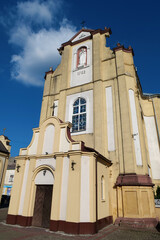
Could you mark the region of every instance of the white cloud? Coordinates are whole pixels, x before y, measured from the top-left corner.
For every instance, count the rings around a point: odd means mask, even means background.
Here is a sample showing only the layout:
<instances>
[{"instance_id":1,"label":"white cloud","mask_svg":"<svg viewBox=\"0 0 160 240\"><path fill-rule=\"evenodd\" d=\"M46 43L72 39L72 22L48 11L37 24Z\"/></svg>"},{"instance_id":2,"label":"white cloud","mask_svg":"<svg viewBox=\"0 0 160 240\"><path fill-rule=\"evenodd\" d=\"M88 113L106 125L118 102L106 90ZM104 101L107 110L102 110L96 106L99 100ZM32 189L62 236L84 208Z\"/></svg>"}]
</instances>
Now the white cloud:
<instances>
[{"instance_id":1,"label":"white cloud","mask_svg":"<svg viewBox=\"0 0 160 240\"><path fill-rule=\"evenodd\" d=\"M52 21L52 13L50 10L51 1L45 1L47 2L41 1L41 2L38 0L33 1L19 2L17 6L17 10L18 16L19 16L23 19L25 19L28 21L35 22L39 24L44 23L51 23Z\"/></svg>"},{"instance_id":2,"label":"white cloud","mask_svg":"<svg viewBox=\"0 0 160 240\"><path fill-rule=\"evenodd\" d=\"M49 70L49 66L56 66L60 61L60 56L57 50L61 44L70 38L75 34L73 26L68 25L62 25L59 30L52 29L48 30L42 29L37 33L33 33L28 36L23 48L23 51L18 55L13 55L11 61L13 65L12 72L12 78L24 83L24 84L31 85L39 86L43 85L44 72Z\"/></svg>"},{"instance_id":3,"label":"white cloud","mask_svg":"<svg viewBox=\"0 0 160 240\"><path fill-rule=\"evenodd\" d=\"M32 0L34 1L30 1L22 2L18 3L15 13L14 23L10 30L9 37L9 43L14 46L16 45L19 49L18 53L13 55L11 59L12 68L11 69L11 77L15 80L27 85L42 86L44 81L43 76L44 78L45 71L48 71L51 66L55 67L60 62L60 58L59 54L57 50L63 42L68 41L75 33L76 28L71 24L70 24L66 18L61 17L61 19L58 18L59 14L58 13L61 1L57 4L56 0L49 1Z\"/></svg>"}]
</instances>

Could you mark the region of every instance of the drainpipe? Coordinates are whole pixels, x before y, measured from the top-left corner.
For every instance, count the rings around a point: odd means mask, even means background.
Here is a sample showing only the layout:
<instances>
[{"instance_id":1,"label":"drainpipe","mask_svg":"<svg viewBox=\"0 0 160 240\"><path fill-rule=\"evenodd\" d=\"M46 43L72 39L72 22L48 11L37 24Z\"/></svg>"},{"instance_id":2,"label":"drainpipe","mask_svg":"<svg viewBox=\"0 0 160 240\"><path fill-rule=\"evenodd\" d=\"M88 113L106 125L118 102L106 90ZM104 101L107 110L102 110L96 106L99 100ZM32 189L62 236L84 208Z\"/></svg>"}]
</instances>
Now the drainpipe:
<instances>
[{"instance_id":1,"label":"drainpipe","mask_svg":"<svg viewBox=\"0 0 160 240\"><path fill-rule=\"evenodd\" d=\"M120 127L121 131L122 145L122 151L123 165L123 172L125 175L125 168L124 153L123 141L123 137L122 122L121 108L120 101L119 86L118 77L117 66L116 57L116 53L115 55L115 59L116 73L117 81L118 95L119 106L120 116ZM120 164L119 165L120 167Z\"/></svg>"},{"instance_id":2,"label":"drainpipe","mask_svg":"<svg viewBox=\"0 0 160 240\"><path fill-rule=\"evenodd\" d=\"M122 147L122 151L123 167L123 172L125 175L125 168L124 153L124 149L123 145L124 147L123 140L123 135L122 120L121 109L120 100L119 85L118 77L117 64L116 59L116 55L115 53L115 58L116 74L117 80L118 96L119 105L120 117L120 121L121 133ZM123 196L123 192L122 187L121 185L121 189L122 205L122 214L124 218L124 211ZM118 209L118 204L117 207L117 212L119 212ZM120 169L120 165L119 163L119 167ZM118 201L118 197L117 195L117 199ZM119 215L118 213L118 215L117 218ZM122 177L123 179L123 176ZM118 189L117 190L118 192Z\"/></svg>"}]
</instances>

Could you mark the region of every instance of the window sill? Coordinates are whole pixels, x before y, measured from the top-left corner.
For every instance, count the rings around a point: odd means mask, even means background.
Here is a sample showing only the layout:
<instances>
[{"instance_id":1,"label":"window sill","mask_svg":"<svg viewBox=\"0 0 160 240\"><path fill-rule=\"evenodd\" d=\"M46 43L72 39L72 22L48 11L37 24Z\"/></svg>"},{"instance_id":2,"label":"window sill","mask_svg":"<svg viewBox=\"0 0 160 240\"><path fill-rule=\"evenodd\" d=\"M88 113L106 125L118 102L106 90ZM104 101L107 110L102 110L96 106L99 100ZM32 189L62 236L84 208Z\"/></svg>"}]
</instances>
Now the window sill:
<instances>
[{"instance_id":1,"label":"window sill","mask_svg":"<svg viewBox=\"0 0 160 240\"><path fill-rule=\"evenodd\" d=\"M83 131L71 132L71 135L75 135L86 134L87 133L86 130Z\"/></svg>"}]
</instances>

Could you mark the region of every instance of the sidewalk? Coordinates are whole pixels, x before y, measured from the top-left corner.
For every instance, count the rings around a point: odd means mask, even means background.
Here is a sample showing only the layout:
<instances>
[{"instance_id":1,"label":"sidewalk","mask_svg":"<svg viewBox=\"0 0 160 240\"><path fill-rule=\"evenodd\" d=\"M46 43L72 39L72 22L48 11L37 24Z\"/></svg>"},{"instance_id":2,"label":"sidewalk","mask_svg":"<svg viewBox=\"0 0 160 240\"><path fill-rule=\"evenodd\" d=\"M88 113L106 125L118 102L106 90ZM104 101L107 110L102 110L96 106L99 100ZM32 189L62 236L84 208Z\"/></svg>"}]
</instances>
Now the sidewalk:
<instances>
[{"instance_id":1,"label":"sidewalk","mask_svg":"<svg viewBox=\"0 0 160 240\"><path fill-rule=\"evenodd\" d=\"M62 233L58 233L50 232L49 230L41 228L31 227L22 227L15 225L9 225L5 223L5 221L7 213L7 209L0 209L0 240L89 240L93 239L94 240L160 240L160 232L159 232L155 230L146 230L131 229L119 227L112 225L108 226L100 231L100 232L94 235L83 235L79 236L67 235Z\"/></svg>"}]
</instances>

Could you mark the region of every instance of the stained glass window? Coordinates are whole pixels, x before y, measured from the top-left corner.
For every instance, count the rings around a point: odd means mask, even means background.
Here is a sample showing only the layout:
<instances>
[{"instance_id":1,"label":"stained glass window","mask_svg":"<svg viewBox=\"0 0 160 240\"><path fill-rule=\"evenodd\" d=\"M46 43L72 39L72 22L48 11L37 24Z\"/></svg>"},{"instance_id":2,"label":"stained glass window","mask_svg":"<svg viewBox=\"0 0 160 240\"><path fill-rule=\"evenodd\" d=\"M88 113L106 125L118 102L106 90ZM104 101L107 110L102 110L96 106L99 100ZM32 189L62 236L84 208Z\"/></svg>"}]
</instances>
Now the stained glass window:
<instances>
[{"instance_id":1,"label":"stained glass window","mask_svg":"<svg viewBox=\"0 0 160 240\"><path fill-rule=\"evenodd\" d=\"M85 131L86 129L86 100L83 98L79 98L74 102L73 107L72 124L72 132Z\"/></svg>"}]
</instances>

